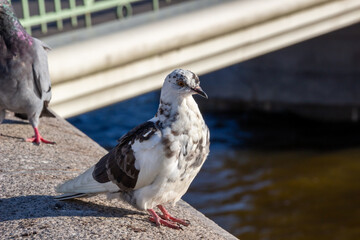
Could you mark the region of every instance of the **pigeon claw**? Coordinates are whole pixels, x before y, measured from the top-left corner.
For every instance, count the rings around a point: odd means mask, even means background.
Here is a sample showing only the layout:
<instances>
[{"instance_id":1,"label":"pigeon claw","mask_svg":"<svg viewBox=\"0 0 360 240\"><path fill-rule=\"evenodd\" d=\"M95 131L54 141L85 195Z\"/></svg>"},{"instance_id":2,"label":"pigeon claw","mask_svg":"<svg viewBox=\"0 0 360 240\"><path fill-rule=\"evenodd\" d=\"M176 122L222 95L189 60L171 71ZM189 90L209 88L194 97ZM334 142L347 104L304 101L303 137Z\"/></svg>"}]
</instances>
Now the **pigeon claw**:
<instances>
[{"instance_id":1,"label":"pigeon claw","mask_svg":"<svg viewBox=\"0 0 360 240\"><path fill-rule=\"evenodd\" d=\"M155 223L157 226L161 226L161 225L174 229L178 230L182 230L182 227L177 224L170 221L165 220L159 217L160 218L156 218L152 216L149 219L150 221Z\"/></svg>"},{"instance_id":2,"label":"pigeon claw","mask_svg":"<svg viewBox=\"0 0 360 240\"><path fill-rule=\"evenodd\" d=\"M190 221L182 219L174 218L176 217L171 216L167 210L162 205L158 205L158 207L161 211L163 213L160 217L165 220L169 220L180 224L184 226L188 226L190 225Z\"/></svg>"},{"instance_id":3,"label":"pigeon claw","mask_svg":"<svg viewBox=\"0 0 360 240\"><path fill-rule=\"evenodd\" d=\"M34 143L38 145L40 145L41 142L47 144L55 144L55 142L49 141L45 139L40 136L41 137L37 138L34 136L25 140L27 141L25 142L30 142Z\"/></svg>"},{"instance_id":4,"label":"pigeon claw","mask_svg":"<svg viewBox=\"0 0 360 240\"><path fill-rule=\"evenodd\" d=\"M49 141L45 139L42 137L41 136L37 128L34 128L35 134L36 135L30 138L26 139L26 142L30 142L34 143L38 145L40 145L41 142L47 144L55 144L55 142Z\"/></svg>"},{"instance_id":5,"label":"pigeon claw","mask_svg":"<svg viewBox=\"0 0 360 240\"><path fill-rule=\"evenodd\" d=\"M160 216L162 219L178 223L184 226L188 226L190 225L190 221L189 220L185 220L176 218L169 215L160 215Z\"/></svg>"},{"instance_id":6,"label":"pigeon claw","mask_svg":"<svg viewBox=\"0 0 360 240\"><path fill-rule=\"evenodd\" d=\"M155 223L157 226L161 226L162 225L173 229L182 230L182 227L178 224L176 222L172 222L172 221L161 218L153 209L148 209L148 211L151 215L149 219L150 221Z\"/></svg>"}]
</instances>

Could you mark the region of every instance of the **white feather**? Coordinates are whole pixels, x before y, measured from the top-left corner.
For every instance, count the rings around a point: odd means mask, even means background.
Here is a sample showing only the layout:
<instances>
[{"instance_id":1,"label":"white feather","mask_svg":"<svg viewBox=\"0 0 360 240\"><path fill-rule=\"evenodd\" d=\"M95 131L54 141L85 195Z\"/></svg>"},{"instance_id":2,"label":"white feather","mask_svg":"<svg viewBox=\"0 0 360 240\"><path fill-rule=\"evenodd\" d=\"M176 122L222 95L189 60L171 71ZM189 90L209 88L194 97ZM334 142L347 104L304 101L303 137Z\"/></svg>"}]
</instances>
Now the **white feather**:
<instances>
[{"instance_id":1,"label":"white feather","mask_svg":"<svg viewBox=\"0 0 360 240\"><path fill-rule=\"evenodd\" d=\"M159 144L161 140L161 132L157 131L151 138L146 141L140 142L136 140L132 146L136 160L135 163L135 167L140 171L136 185L134 189L138 189L144 186L148 185L152 183L159 172L161 168L162 160L164 157L163 149L161 144Z\"/></svg>"},{"instance_id":2,"label":"white feather","mask_svg":"<svg viewBox=\"0 0 360 240\"><path fill-rule=\"evenodd\" d=\"M60 193L94 193L113 192L117 191L120 189L116 185L111 182L104 183L100 183L95 180L92 175L94 169L94 165L82 174L75 178L64 183L65 184L59 185L56 189L56 191Z\"/></svg>"}]
</instances>

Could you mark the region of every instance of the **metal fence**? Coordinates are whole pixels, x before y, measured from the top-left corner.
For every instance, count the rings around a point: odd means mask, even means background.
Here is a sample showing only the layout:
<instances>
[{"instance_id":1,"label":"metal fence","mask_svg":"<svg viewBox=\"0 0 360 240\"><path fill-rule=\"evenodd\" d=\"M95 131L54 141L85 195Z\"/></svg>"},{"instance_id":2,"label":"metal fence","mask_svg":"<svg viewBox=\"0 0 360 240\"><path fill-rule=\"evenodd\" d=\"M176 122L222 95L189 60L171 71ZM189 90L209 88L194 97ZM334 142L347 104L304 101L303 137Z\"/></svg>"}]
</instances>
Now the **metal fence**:
<instances>
[{"instance_id":1,"label":"metal fence","mask_svg":"<svg viewBox=\"0 0 360 240\"><path fill-rule=\"evenodd\" d=\"M72 27L77 27L78 23L78 16L85 16L85 23L86 27L90 27L92 25L91 14L97 12L113 8L116 8L116 14L119 19L133 15L133 4L136 3L147 2L152 4L152 10L157 11L160 5L158 0L84 0L31 0L21 0L22 10L22 16L20 20L22 24L30 34L33 26L41 26L41 32L45 34L48 30L48 23L55 22L58 30L61 31L63 28L63 20L70 19ZM47 5L51 5L52 10L48 11L47 9ZM35 14L31 14L31 10L37 13ZM163 0L168 3L172 0ZM15 4L16 0L12 0L13 4Z\"/></svg>"}]
</instances>

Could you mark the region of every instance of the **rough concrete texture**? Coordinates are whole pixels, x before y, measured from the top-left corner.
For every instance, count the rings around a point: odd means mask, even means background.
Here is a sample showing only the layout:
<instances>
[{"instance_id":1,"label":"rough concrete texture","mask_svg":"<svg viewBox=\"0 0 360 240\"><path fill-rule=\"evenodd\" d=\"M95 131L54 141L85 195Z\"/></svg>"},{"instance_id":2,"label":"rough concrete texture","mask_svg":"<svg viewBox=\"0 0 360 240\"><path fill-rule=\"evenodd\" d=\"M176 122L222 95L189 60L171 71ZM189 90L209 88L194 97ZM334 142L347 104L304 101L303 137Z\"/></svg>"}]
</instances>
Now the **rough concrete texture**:
<instances>
[{"instance_id":1,"label":"rough concrete texture","mask_svg":"<svg viewBox=\"0 0 360 240\"><path fill-rule=\"evenodd\" d=\"M175 230L163 227L157 227L148 221L148 213L139 211L127 204L116 200L107 201L105 196L100 196L84 199L60 202L53 199L55 192L54 187L66 180L76 176L98 161L100 157L104 155L106 151L78 130L61 118L42 118L39 130L45 139L56 141L56 145L43 145L38 146L24 141L24 139L33 135L33 131L28 122L15 118L12 114L8 113L5 121L0 126L0 239L15 239L20 238L43 239L237 239L183 201L179 202L176 207L168 206L169 211L175 216L181 216L191 221L191 225L181 230Z\"/></svg>"}]
</instances>

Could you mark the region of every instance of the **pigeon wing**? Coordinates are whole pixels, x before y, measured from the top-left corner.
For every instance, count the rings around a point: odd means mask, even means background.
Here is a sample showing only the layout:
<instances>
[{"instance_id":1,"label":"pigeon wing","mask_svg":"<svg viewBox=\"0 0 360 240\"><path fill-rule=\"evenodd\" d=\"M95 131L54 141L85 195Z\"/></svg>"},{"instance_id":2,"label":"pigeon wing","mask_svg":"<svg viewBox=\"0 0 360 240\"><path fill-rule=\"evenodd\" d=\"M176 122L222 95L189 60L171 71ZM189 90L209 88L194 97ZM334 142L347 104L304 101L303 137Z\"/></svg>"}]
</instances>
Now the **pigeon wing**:
<instances>
[{"instance_id":1,"label":"pigeon wing","mask_svg":"<svg viewBox=\"0 0 360 240\"><path fill-rule=\"evenodd\" d=\"M33 39L35 55L32 66L34 82L35 82L36 90L37 95L42 99L44 93L50 93L51 89L51 85L50 76L48 68L48 61L47 54L46 50L50 50L50 47L38 39L34 38ZM48 101L51 99L44 99Z\"/></svg>"},{"instance_id":2,"label":"pigeon wing","mask_svg":"<svg viewBox=\"0 0 360 240\"><path fill-rule=\"evenodd\" d=\"M136 159L136 149L133 148L134 145L142 145L142 150L151 149L160 139L159 135L160 131L153 122L148 121L136 127L119 139L119 144L106 155L96 164L93 172L93 176L95 180L101 183L105 183L110 181L117 185L121 190L130 190L134 189L138 181L140 169L138 162L141 159Z\"/></svg>"}]
</instances>

